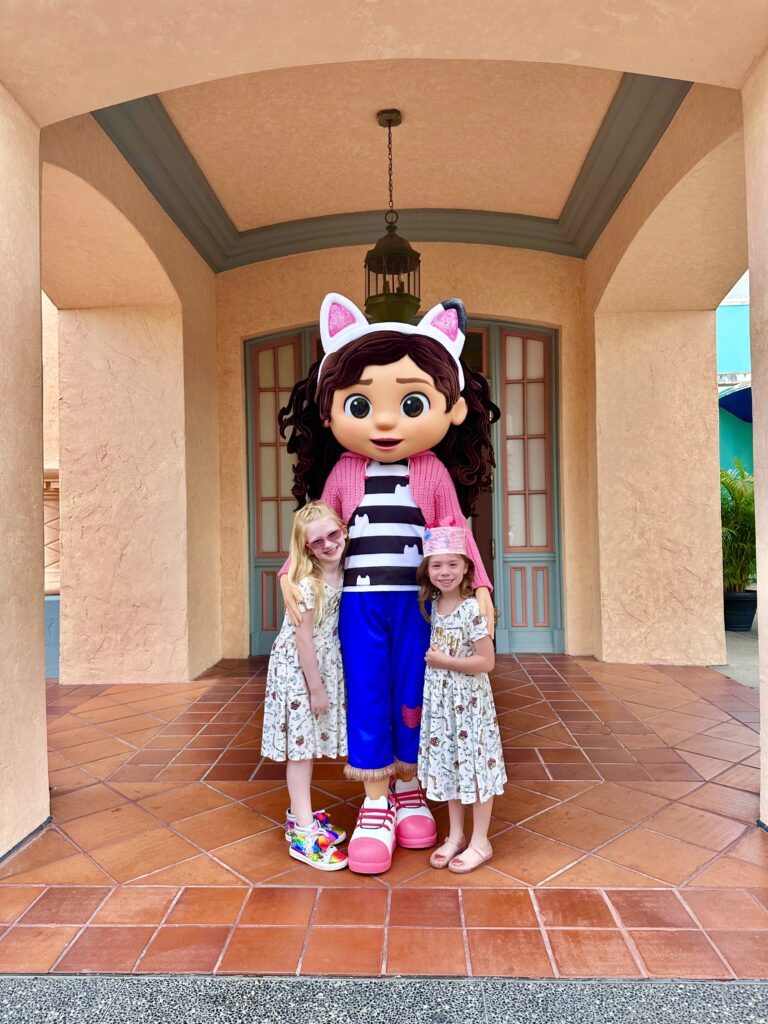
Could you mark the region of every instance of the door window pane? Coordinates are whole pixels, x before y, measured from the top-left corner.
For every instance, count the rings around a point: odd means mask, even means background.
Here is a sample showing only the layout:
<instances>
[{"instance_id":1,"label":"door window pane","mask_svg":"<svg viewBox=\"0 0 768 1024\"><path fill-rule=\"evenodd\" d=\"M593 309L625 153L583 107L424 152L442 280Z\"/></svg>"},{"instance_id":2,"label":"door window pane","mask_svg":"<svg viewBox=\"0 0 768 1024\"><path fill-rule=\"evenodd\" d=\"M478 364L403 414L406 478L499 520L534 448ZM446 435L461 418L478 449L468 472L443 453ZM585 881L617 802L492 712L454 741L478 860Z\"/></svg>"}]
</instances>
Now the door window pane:
<instances>
[{"instance_id":1,"label":"door window pane","mask_svg":"<svg viewBox=\"0 0 768 1024\"><path fill-rule=\"evenodd\" d=\"M529 517L529 546L547 546L548 542L547 517L547 497L543 494L531 494L528 499Z\"/></svg>"},{"instance_id":2,"label":"door window pane","mask_svg":"<svg viewBox=\"0 0 768 1024\"><path fill-rule=\"evenodd\" d=\"M272 498L277 497L277 451L275 447L260 447L260 481L259 479L261 497L268 498Z\"/></svg>"},{"instance_id":3,"label":"door window pane","mask_svg":"<svg viewBox=\"0 0 768 1024\"><path fill-rule=\"evenodd\" d=\"M545 416L544 383L528 383L526 387L526 432L530 435L541 434L545 433Z\"/></svg>"},{"instance_id":4,"label":"door window pane","mask_svg":"<svg viewBox=\"0 0 768 1024\"><path fill-rule=\"evenodd\" d=\"M513 491L525 490L524 444L523 440L507 440L506 445L507 475L507 491Z\"/></svg>"},{"instance_id":5,"label":"door window pane","mask_svg":"<svg viewBox=\"0 0 768 1024\"><path fill-rule=\"evenodd\" d=\"M259 430L259 440L264 443L268 443L276 441L277 437L277 422L276 415L275 396L274 392L268 391L260 391L258 398Z\"/></svg>"},{"instance_id":6,"label":"door window pane","mask_svg":"<svg viewBox=\"0 0 768 1024\"><path fill-rule=\"evenodd\" d=\"M291 490L293 486L293 458L288 452L285 445L281 444L278 448L279 476L280 480L280 495L285 496L291 494Z\"/></svg>"},{"instance_id":7,"label":"door window pane","mask_svg":"<svg viewBox=\"0 0 768 1024\"><path fill-rule=\"evenodd\" d=\"M484 374L483 355L483 340L484 336L482 332L474 331L467 331L466 338L461 357L470 369L480 374Z\"/></svg>"},{"instance_id":8,"label":"door window pane","mask_svg":"<svg viewBox=\"0 0 768 1024\"><path fill-rule=\"evenodd\" d=\"M277 349L278 367L278 382L281 387L292 387L295 381L294 348L293 344L286 344L281 346Z\"/></svg>"},{"instance_id":9,"label":"door window pane","mask_svg":"<svg viewBox=\"0 0 768 1024\"><path fill-rule=\"evenodd\" d=\"M294 500L280 501L281 517L281 531L282 535L281 542L281 546L282 550L288 550L290 542L295 504Z\"/></svg>"},{"instance_id":10,"label":"door window pane","mask_svg":"<svg viewBox=\"0 0 768 1024\"><path fill-rule=\"evenodd\" d=\"M522 338L514 336L507 335L505 340L506 346L506 376L507 380L520 380L523 376L523 359Z\"/></svg>"},{"instance_id":11,"label":"door window pane","mask_svg":"<svg viewBox=\"0 0 768 1024\"><path fill-rule=\"evenodd\" d=\"M543 340L530 338L526 340L526 379L544 379L544 344Z\"/></svg>"},{"instance_id":12,"label":"door window pane","mask_svg":"<svg viewBox=\"0 0 768 1024\"><path fill-rule=\"evenodd\" d=\"M270 348L265 349L260 349L258 353L258 382L260 388L270 388L275 386L274 361L274 350Z\"/></svg>"},{"instance_id":13,"label":"door window pane","mask_svg":"<svg viewBox=\"0 0 768 1024\"><path fill-rule=\"evenodd\" d=\"M261 530L261 548L263 552L276 552L279 550L278 545L278 530L277 511L278 509L276 501L261 501L260 506Z\"/></svg>"},{"instance_id":14,"label":"door window pane","mask_svg":"<svg viewBox=\"0 0 768 1024\"><path fill-rule=\"evenodd\" d=\"M546 461L545 442L543 438L528 439L527 446L528 450L527 465L527 486L529 490L546 490Z\"/></svg>"},{"instance_id":15,"label":"door window pane","mask_svg":"<svg viewBox=\"0 0 768 1024\"><path fill-rule=\"evenodd\" d=\"M519 436L524 433L523 420L523 383L506 385L505 410L505 431L508 436Z\"/></svg>"},{"instance_id":16,"label":"door window pane","mask_svg":"<svg viewBox=\"0 0 768 1024\"><path fill-rule=\"evenodd\" d=\"M526 546L525 524L525 495L508 495L508 545L511 547L522 547Z\"/></svg>"}]
</instances>

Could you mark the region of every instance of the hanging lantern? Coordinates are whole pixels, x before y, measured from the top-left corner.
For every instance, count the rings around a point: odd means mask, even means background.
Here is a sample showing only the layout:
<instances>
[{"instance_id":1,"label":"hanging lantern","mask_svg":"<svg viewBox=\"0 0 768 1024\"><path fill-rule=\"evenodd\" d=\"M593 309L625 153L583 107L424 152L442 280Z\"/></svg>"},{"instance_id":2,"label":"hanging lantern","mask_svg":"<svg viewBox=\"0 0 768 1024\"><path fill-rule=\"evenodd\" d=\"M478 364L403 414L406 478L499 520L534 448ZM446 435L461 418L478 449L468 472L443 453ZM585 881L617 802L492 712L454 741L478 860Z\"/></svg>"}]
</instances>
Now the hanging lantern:
<instances>
[{"instance_id":1,"label":"hanging lantern","mask_svg":"<svg viewBox=\"0 0 768 1024\"><path fill-rule=\"evenodd\" d=\"M388 129L388 142L389 207L385 215L386 233L366 255L364 263L366 275L365 312L371 322L409 322L420 308L420 255L405 238L398 235L397 229L398 214L394 208L393 193L392 128L402 122L401 111L394 109L378 111L377 120L379 125Z\"/></svg>"}]
</instances>

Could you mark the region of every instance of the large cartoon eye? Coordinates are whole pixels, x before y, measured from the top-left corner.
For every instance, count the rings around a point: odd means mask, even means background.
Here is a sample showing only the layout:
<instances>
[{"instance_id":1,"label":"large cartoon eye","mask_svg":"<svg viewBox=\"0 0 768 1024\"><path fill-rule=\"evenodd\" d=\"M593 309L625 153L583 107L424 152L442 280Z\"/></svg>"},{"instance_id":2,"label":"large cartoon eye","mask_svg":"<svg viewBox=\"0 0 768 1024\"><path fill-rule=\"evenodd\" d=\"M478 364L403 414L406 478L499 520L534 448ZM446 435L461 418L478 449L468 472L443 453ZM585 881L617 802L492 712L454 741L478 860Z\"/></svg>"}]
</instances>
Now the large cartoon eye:
<instances>
[{"instance_id":1,"label":"large cartoon eye","mask_svg":"<svg viewBox=\"0 0 768 1024\"><path fill-rule=\"evenodd\" d=\"M371 412L371 403L367 398L359 394L354 394L347 397L344 403L344 412L348 415L358 419L363 419L368 417Z\"/></svg>"},{"instance_id":2,"label":"large cartoon eye","mask_svg":"<svg viewBox=\"0 0 768 1024\"><path fill-rule=\"evenodd\" d=\"M405 396L401 403L400 408L402 414L410 418L416 418L423 415L430 410L430 406L429 399L422 393L414 392Z\"/></svg>"}]
</instances>

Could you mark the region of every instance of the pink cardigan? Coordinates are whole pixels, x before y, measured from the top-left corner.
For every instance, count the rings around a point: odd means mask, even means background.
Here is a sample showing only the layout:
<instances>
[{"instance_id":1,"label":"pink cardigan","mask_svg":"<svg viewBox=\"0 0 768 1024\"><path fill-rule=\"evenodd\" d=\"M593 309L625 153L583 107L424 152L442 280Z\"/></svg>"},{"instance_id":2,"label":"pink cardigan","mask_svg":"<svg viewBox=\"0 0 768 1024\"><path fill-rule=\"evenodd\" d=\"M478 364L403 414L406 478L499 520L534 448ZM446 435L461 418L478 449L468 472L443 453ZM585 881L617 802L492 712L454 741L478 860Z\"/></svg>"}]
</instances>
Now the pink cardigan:
<instances>
[{"instance_id":1,"label":"pink cardigan","mask_svg":"<svg viewBox=\"0 0 768 1024\"><path fill-rule=\"evenodd\" d=\"M410 485L412 494L428 525L436 524L446 517L453 517L458 524L466 522L451 478L446 468L431 451L412 456L409 461ZM345 451L328 476L322 495L322 500L339 514L344 522L348 523L364 497L367 464L369 460L364 456ZM475 566L474 588L485 587L492 590L473 535L467 530L467 554ZM287 572L290 564L288 559L281 569L280 574Z\"/></svg>"}]
</instances>

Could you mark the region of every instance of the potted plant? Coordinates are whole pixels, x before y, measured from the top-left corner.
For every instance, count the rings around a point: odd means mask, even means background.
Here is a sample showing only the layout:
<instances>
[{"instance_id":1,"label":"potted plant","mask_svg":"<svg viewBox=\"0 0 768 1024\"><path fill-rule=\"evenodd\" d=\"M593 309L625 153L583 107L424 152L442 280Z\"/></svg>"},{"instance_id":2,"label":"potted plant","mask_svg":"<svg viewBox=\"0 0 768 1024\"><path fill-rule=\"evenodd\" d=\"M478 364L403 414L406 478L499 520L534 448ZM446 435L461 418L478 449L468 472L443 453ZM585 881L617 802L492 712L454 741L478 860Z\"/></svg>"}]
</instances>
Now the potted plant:
<instances>
[{"instance_id":1,"label":"potted plant","mask_svg":"<svg viewBox=\"0 0 768 1024\"><path fill-rule=\"evenodd\" d=\"M729 630L747 631L751 629L756 610L757 592L748 588L756 578L756 550L754 484L754 476L747 472L739 459L735 459L733 468L721 471L721 503L725 628Z\"/></svg>"}]
</instances>

